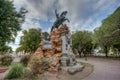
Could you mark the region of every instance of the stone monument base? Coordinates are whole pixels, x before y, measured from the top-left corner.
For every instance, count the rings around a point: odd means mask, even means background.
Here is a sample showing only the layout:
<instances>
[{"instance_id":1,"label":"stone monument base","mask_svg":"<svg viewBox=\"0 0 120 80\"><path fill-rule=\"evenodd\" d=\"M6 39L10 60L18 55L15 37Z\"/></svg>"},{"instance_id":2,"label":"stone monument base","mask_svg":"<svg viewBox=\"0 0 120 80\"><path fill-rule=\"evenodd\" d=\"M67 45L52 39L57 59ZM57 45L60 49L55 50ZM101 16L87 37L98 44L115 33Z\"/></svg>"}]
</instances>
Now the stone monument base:
<instances>
[{"instance_id":1,"label":"stone monument base","mask_svg":"<svg viewBox=\"0 0 120 80\"><path fill-rule=\"evenodd\" d=\"M66 71L70 74L75 74L75 73L83 70L84 66L78 63L77 64L73 66L61 67L62 69Z\"/></svg>"}]
</instances>

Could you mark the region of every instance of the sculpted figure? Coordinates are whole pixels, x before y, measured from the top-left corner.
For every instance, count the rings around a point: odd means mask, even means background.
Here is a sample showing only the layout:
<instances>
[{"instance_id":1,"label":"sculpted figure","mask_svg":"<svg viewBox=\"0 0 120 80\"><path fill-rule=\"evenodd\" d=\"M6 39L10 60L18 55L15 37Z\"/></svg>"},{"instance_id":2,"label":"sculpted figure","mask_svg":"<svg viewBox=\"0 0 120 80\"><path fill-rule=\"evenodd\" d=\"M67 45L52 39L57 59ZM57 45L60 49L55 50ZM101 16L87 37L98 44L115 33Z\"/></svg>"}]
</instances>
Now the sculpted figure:
<instances>
[{"instance_id":1,"label":"sculpted figure","mask_svg":"<svg viewBox=\"0 0 120 80\"><path fill-rule=\"evenodd\" d=\"M66 21L71 22L65 17L67 13L67 11L63 11L60 16L58 12L57 14L57 10L55 10L56 20L53 25L51 29L51 33L55 28L57 28L61 25L63 25L63 21L64 22Z\"/></svg>"}]
</instances>

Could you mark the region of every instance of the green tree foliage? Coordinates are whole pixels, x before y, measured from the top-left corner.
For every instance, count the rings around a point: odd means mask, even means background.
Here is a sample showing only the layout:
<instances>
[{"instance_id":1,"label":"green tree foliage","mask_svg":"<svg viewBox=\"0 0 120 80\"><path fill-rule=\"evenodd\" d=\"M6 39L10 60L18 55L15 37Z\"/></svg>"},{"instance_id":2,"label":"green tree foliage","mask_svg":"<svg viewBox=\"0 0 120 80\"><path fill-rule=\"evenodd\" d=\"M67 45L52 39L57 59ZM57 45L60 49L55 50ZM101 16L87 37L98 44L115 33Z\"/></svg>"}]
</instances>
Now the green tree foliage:
<instances>
[{"instance_id":1,"label":"green tree foliage","mask_svg":"<svg viewBox=\"0 0 120 80\"><path fill-rule=\"evenodd\" d=\"M81 53L88 54L86 53L91 53L92 47L92 38L91 37L92 33L88 31L79 31L75 32L73 35L72 33L72 37L73 51L75 48L78 52L81 57Z\"/></svg>"},{"instance_id":2,"label":"green tree foliage","mask_svg":"<svg viewBox=\"0 0 120 80\"><path fill-rule=\"evenodd\" d=\"M92 37L93 41L93 44L98 46L102 47L105 53L106 53L106 58L108 55L108 53L110 46L109 36L104 35L104 30L101 29L101 27L99 28L94 30L94 33Z\"/></svg>"},{"instance_id":3,"label":"green tree foliage","mask_svg":"<svg viewBox=\"0 0 120 80\"><path fill-rule=\"evenodd\" d=\"M49 33L47 32L42 32L42 35L45 40L49 38Z\"/></svg>"},{"instance_id":4,"label":"green tree foliage","mask_svg":"<svg viewBox=\"0 0 120 80\"><path fill-rule=\"evenodd\" d=\"M21 47L17 48L16 52L22 51L27 52L34 52L38 47L41 40L41 30L39 29L30 29L28 30L29 31L25 30L23 32L24 35L21 37L20 46Z\"/></svg>"},{"instance_id":5,"label":"green tree foliage","mask_svg":"<svg viewBox=\"0 0 120 80\"><path fill-rule=\"evenodd\" d=\"M17 31L19 31L21 29L20 26L18 19L18 13L16 12L12 2L9 0L0 0L0 46L2 46L6 44L6 42L14 41L15 35L16 37Z\"/></svg>"},{"instance_id":6,"label":"green tree foliage","mask_svg":"<svg viewBox=\"0 0 120 80\"><path fill-rule=\"evenodd\" d=\"M16 12L15 7L14 9L13 1L11 0L0 0L0 51L4 51L8 50L7 42L8 43L12 41L13 43L17 34L18 33L16 32L21 30L21 22L22 24L25 20L25 14L28 12L25 8L21 7L19 12Z\"/></svg>"},{"instance_id":7,"label":"green tree foliage","mask_svg":"<svg viewBox=\"0 0 120 80\"><path fill-rule=\"evenodd\" d=\"M103 48L105 53L106 53L106 58L108 55L108 53L110 46L114 45L115 47L119 49L119 47L118 47L120 44L120 6L115 12L105 19L103 20L102 25L98 28L95 29L94 32L92 39L93 39L93 43L98 45Z\"/></svg>"},{"instance_id":8,"label":"green tree foliage","mask_svg":"<svg viewBox=\"0 0 120 80\"><path fill-rule=\"evenodd\" d=\"M3 54L7 52L11 52L9 53L13 52L11 47L9 46L3 45L5 46L0 46L0 53Z\"/></svg>"},{"instance_id":9,"label":"green tree foliage","mask_svg":"<svg viewBox=\"0 0 120 80\"><path fill-rule=\"evenodd\" d=\"M6 66L12 65L11 64L13 60L13 58L12 57L8 55L5 55L0 58L1 64L1 65Z\"/></svg>"}]
</instances>

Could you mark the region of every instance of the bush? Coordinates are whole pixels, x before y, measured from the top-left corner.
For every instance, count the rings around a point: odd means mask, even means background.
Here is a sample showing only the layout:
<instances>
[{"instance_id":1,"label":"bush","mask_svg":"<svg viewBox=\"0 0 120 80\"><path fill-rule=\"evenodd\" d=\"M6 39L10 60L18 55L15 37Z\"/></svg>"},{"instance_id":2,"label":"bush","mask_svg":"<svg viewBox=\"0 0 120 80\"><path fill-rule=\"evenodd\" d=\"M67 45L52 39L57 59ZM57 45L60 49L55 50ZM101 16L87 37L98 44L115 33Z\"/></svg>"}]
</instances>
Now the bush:
<instances>
[{"instance_id":1,"label":"bush","mask_svg":"<svg viewBox=\"0 0 120 80\"><path fill-rule=\"evenodd\" d=\"M8 66L12 63L13 59L12 57L7 55L6 57L6 55L2 57L1 58L0 60L2 65L7 66Z\"/></svg>"},{"instance_id":2,"label":"bush","mask_svg":"<svg viewBox=\"0 0 120 80\"><path fill-rule=\"evenodd\" d=\"M25 76L24 66L22 64L18 63L17 63L13 65L12 65L8 73L6 74L4 79L9 79L22 78Z\"/></svg>"},{"instance_id":3,"label":"bush","mask_svg":"<svg viewBox=\"0 0 120 80\"><path fill-rule=\"evenodd\" d=\"M49 66L49 64L47 60L44 59L46 58L33 58L31 61L31 65L32 63L31 68L31 69L34 75L40 74L44 72L46 68L47 69Z\"/></svg>"},{"instance_id":4,"label":"bush","mask_svg":"<svg viewBox=\"0 0 120 80\"><path fill-rule=\"evenodd\" d=\"M34 76L33 71L28 67L26 67L25 70L25 78L27 78L27 80L36 80L34 78L37 76Z\"/></svg>"},{"instance_id":5,"label":"bush","mask_svg":"<svg viewBox=\"0 0 120 80\"><path fill-rule=\"evenodd\" d=\"M20 61L20 64L21 62L24 66L28 66L27 65L30 59L30 55L25 55L27 56L23 56Z\"/></svg>"}]
</instances>

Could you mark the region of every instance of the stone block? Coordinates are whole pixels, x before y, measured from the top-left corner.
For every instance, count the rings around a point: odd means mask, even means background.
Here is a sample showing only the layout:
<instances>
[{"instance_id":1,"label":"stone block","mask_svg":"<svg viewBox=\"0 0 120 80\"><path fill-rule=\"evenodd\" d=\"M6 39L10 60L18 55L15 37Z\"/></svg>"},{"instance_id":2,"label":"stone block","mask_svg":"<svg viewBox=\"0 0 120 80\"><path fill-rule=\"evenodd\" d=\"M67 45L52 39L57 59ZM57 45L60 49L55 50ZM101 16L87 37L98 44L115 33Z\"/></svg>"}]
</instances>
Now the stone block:
<instances>
[{"instance_id":1,"label":"stone block","mask_svg":"<svg viewBox=\"0 0 120 80\"><path fill-rule=\"evenodd\" d=\"M62 45L62 41L58 41L60 42L56 43L56 46L61 46Z\"/></svg>"},{"instance_id":2,"label":"stone block","mask_svg":"<svg viewBox=\"0 0 120 80\"><path fill-rule=\"evenodd\" d=\"M44 52L44 56L49 58L53 56L55 53L55 49L48 49L50 50L45 50Z\"/></svg>"},{"instance_id":3,"label":"stone block","mask_svg":"<svg viewBox=\"0 0 120 80\"><path fill-rule=\"evenodd\" d=\"M58 52L62 51L62 47L60 46L56 47L55 48L57 52L58 50Z\"/></svg>"},{"instance_id":4,"label":"stone block","mask_svg":"<svg viewBox=\"0 0 120 80\"><path fill-rule=\"evenodd\" d=\"M57 58L58 57L61 57L62 53L60 52L58 53L56 53Z\"/></svg>"},{"instance_id":5,"label":"stone block","mask_svg":"<svg viewBox=\"0 0 120 80\"><path fill-rule=\"evenodd\" d=\"M83 65L82 65L78 63L76 65L68 67L67 71L68 71L69 74L75 74L77 72L81 71L83 69Z\"/></svg>"},{"instance_id":6,"label":"stone block","mask_svg":"<svg viewBox=\"0 0 120 80\"><path fill-rule=\"evenodd\" d=\"M58 63L59 65L59 62L60 58L56 56L50 63L50 65L55 67Z\"/></svg>"}]
</instances>

